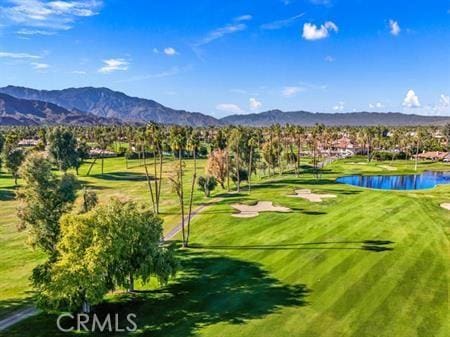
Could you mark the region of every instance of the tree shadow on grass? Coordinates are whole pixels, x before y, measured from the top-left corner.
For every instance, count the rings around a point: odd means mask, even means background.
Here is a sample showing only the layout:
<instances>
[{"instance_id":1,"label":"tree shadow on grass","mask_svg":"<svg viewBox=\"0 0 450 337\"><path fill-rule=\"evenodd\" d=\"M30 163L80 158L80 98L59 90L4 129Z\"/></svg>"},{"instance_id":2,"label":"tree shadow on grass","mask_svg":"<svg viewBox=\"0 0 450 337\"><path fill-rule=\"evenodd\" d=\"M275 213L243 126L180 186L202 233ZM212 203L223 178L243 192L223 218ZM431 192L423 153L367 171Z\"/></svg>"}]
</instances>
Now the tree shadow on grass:
<instances>
[{"instance_id":1,"label":"tree shadow on grass","mask_svg":"<svg viewBox=\"0 0 450 337\"><path fill-rule=\"evenodd\" d=\"M112 172L108 173L91 175L89 176L91 177L102 180L115 181L146 181L147 179L145 174L134 172ZM151 175L150 178L151 180L155 180L154 179Z\"/></svg>"},{"instance_id":2,"label":"tree shadow on grass","mask_svg":"<svg viewBox=\"0 0 450 337\"><path fill-rule=\"evenodd\" d=\"M162 290L124 294L117 297L114 301L97 306L94 310L99 317L119 313L121 327L127 326L126 315L132 313L136 314L136 322L139 330L133 336L165 337L169 336L184 337L196 336L199 328L220 323L239 325L249 320L262 318L285 307L302 306L307 304L305 297L310 293L305 285L284 285L264 270L259 264L212 254L185 251L182 261L181 274L177 279ZM44 336L79 336L74 333L63 333L56 330L56 315L40 315L15 326L7 336L18 336L26 330L29 337ZM85 334L85 336L117 336L114 334L99 334ZM64 325L69 326L70 322L66 321ZM41 334L44 329L47 334Z\"/></svg>"},{"instance_id":3,"label":"tree shadow on grass","mask_svg":"<svg viewBox=\"0 0 450 337\"><path fill-rule=\"evenodd\" d=\"M362 250L376 252L390 251L395 249L389 246L395 242L384 240L365 240L363 241L339 241L311 242L289 243L272 244L250 245L212 245L190 244L190 248L195 249L222 250L301 250Z\"/></svg>"},{"instance_id":4,"label":"tree shadow on grass","mask_svg":"<svg viewBox=\"0 0 450 337\"><path fill-rule=\"evenodd\" d=\"M10 201L15 199L16 198L16 194L15 192L10 190L11 189L0 189L0 201Z\"/></svg>"},{"instance_id":5,"label":"tree shadow on grass","mask_svg":"<svg viewBox=\"0 0 450 337\"><path fill-rule=\"evenodd\" d=\"M8 299L0 300L0 320L1 320L7 317L13 313L24 308L33 304L33 299L34 298L30 297L29 298L13 299Z\"/></svg>"}]
</instances>

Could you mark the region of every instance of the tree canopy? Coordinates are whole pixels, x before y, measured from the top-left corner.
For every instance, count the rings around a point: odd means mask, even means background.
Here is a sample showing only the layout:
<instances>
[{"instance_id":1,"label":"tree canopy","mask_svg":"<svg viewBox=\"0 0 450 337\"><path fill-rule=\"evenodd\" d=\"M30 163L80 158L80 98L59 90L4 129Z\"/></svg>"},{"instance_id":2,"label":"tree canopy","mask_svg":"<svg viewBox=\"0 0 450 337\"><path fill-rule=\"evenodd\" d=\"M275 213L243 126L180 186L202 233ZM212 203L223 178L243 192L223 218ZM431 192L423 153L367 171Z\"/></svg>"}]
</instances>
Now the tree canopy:
<instances>
[{"instance_id":1,"label":"tree canopy","mask_svg":"<svg viewBox=\"0 0 450 337\"><path fill-rule=\"evenodd\" d=\"M120 287L133 288L133 280L139 278L146 282L152 276L156 277L161 284L166 284L170 276L174 275L177 268L177 263L172 248L162 244L162 220L150 212L140 210L136 203L112 199L107 204L98 206L93 210L84 214L73 214L64 216L61 221L61 239L57 246L58 258L51 268L49 282L42 284L39 290L40 298L40 303L47 307L73 309L79 308L83 302L87 301L91 304L99 303L107 292Z\"/></svg>"}]
</instances>

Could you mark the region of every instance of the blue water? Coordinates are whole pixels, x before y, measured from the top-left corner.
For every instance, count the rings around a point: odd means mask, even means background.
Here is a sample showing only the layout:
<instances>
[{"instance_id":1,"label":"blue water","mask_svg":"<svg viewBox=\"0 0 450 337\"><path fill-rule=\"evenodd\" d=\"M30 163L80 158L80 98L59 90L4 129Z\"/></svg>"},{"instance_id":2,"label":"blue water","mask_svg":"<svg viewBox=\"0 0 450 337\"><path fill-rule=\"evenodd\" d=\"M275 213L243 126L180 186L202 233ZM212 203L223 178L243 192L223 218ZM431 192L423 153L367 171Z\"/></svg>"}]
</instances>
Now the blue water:
<instances>
[{"instance_id":1,"label":"blue water","mask_svg":"<svg viewBox=\"0 0 450 337\"><path fill-rule=\"evenodd\" d=\"M427 171L423 173L415 175L385 175L365 176L361 175L345 176L338 178L337 182L343 183L351 185L369 188L387 190L409 190L428 189L440 184L450 184L450 172L439 172Z\"/></svg>"}]
</instances>

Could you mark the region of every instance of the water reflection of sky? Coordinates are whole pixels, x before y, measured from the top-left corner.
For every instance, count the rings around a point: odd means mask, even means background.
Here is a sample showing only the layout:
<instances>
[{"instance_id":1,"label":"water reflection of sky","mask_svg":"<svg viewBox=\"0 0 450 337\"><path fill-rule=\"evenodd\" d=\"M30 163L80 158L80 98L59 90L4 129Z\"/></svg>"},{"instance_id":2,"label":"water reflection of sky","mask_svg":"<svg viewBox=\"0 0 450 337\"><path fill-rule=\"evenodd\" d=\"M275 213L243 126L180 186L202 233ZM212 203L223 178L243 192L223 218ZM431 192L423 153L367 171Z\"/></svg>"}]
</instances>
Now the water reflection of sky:
<instances>
[{"instance_id":1,"label":"water reflection of sky","mask_svg":"<svg viewBox=\"0 0 450 337\"><path fill-rule=\"evenodd\" d=\"M337 182L363 187L376 189L391 190L411 190L432 188L440 184L450 184L450 172L441 172L427 171L423 173L415 175L386 175L366 176L358 175L341 177L337 179Z\"/></svg>"}]
</instances>

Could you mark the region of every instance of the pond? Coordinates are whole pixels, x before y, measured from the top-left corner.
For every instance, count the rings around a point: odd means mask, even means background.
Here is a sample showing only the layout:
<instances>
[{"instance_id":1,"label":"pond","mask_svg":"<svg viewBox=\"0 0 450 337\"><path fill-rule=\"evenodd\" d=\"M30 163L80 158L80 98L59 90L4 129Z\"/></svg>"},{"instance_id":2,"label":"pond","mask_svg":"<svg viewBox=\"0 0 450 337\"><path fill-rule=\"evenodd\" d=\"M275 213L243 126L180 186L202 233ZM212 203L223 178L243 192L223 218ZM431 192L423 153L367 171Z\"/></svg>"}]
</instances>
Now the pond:
<instances>
[{"instance_id":1,"label":"pond","mask_svg":"<svg viewBox=\"0 0 450 337\"><path fill-rule=\"evenodd\" d=\"M440 184L450 184L450 172L443 172L427 171L421 174L411 175L372 175L368 176L360 175L346 176L340 177L335 181L341 183L368 188L387 190L410 190L427 189L432 188Z\"/></svg>"}]
</instances>

